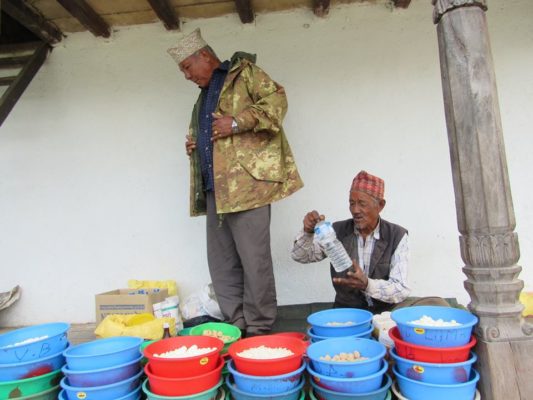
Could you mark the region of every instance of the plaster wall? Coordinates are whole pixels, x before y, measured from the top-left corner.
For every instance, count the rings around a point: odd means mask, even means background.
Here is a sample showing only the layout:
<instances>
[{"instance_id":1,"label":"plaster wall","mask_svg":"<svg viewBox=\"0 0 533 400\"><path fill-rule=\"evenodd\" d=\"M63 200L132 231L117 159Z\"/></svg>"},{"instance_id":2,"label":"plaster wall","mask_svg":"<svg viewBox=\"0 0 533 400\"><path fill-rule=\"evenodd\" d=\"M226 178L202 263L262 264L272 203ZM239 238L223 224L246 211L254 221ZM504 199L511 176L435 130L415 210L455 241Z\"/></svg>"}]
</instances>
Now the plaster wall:
<instances>
[{"instance_id":1,"label":"plaster wall","mask_svg":"<svg viewBox=\"0 0 533 400\"><path fill-rule=\"evenodd\" d=\"M188 160L183 149L190 111L199 90L183 78L165 50L176 42L182 33L166 32L160 23L117 30L109 41L84 33L71 34L55 48L0 130L0 292L20 283L24 292L19 302L0 314L0 325L13 326L51 321L87 322L94 320L94 294L125 286L128 279L175 279L182 299L210 281L206 263L204 218L188 217ZM272 207L272 244L279 305L333 300L327 262L301 266L290 259L288 250L306 212L315 208L331 220L348 218L348 189L355 173L363 169L385 178L387 205L381 216L409 228L411 252L410 279L413 295L438 295L469 303L463 285L453 191L438 60L437 39L429 0L414 0L407 10L391 9L385 1L334 7L326 19L316 18L309 9L258 15L255 24L242 26L236 14L212 19L184 21L182 29L187 33L198 27L221 58L229 58L235 49L258 53L258 64L286 88L290 102L285 127L306 187ZM528 289L533 289L533 211L529 205L533 192L530 182L533 119L530 112L533 107L533 2L526 0L490 0L488 17L497 77L508 162L524 270L521 275Z\"/></svg>"}]
</instances>

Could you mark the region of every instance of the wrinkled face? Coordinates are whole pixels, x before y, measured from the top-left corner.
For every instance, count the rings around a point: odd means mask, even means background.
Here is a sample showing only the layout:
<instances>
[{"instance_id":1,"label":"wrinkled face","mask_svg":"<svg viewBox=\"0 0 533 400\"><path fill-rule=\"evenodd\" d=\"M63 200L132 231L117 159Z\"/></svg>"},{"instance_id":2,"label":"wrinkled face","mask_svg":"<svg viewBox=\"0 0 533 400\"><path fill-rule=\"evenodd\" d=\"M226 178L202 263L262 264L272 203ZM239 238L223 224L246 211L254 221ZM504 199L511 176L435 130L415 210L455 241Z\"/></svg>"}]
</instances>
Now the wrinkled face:
<instances>
[{"instance_id":1,"label":"wrinkled face","mask_svg":"<svg viewBox=\"0 0 533 400\"><path fill-rule=\"evenodd\" d=\"M385 200L378 200L364 192L354 191L350 193L349 203L350 205L350 211L352 215L356 229L363 235L367 235L373 231L377 225L379 217L379 215L385 204Z\"/></svg>"},{"instance_id":2,"label":"wrinkled face","mask_svg":"<svg viewBox=\"0 0 533 400\"><path fill-rule=\"evenodd\" d=\"M179 64L179 67L186 79L195 83L202 88L207 87L211 78L213 71L213 66L208 55L202 49L201 51L188 57Z\"/></svg>"}]
</instances>

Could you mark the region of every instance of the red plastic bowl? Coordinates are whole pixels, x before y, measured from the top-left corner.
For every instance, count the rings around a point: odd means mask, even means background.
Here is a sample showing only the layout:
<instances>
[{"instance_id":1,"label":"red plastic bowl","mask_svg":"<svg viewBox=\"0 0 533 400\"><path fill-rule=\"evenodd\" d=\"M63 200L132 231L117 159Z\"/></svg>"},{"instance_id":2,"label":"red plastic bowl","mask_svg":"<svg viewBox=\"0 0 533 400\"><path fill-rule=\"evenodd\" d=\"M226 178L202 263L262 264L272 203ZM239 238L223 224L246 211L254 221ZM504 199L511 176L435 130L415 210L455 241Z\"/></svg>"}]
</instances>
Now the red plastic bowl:
<instances>
[{"instance_id":1,"label":"red plastic bowl","mask_svg":"<svg viewBox=\"0 0 533 400\"><path fill-rule=\"evenodd\" d=\"M234 362L237 371L244 374L259 376L269 376L286 374L296 370L302 365L302 359L307 347L305 343L301 340L293 337L278 335L266 335L247 338L234 343L229 347L228 352ZM294 353L293 355L272 359L255 359L242 357L236 354L245 350L262 346L273 348L285 348L290 350Z\"/></svg>"},{"instance_id":2,"label":"red plastic bowl","mask_svg":"<svg viewBox=\"0 0 533 400\"><path fill-rule=\"evenodd\" d=\"M219 358L216 368L204 374L191 377L173 378L168 378L159 376L153 373L150 361L145 367L145 372L148 378L151 392L158 395L165 396L188 396L206 391L212 388L220 382L222 375L222 369L225 364L222 359Z\"/></svg>"},{"instance_id":3,"label":"red plastic bowl","mask_svg":"<svg viewBox=\"0 0 533 400\"><path fill-rule=\"evenodd\" d=\"M214 370L218 365L220 354L224 344L221 340L213 337L205 336L178 336L157 341L147 346L144 350L144 354L151 366L152 373L160 377L173 378L179 378L192 377L204 374ZM183 346L189 348L193 345L197 345L200 348L215 348L215 350L205 354L190 357L178 358L167 358L155 357L154 354L159 354L177 349Z\"/></svg>"},{"instance_id":4,"label":"red plastic bowl","mask_svg":"<svg viewBox=\"0 0 533 400\"><path fill-rule=\"evenodd\" d=\"M305 341L307 340L307 336L305 333L299 332L278 332L271 335L276 336L283 336L292 337Z\"/></svg>"},{"instance_id":5,"label":"red plastic bowl","mask_svg":"<svg viewBox=\"0 0 533 400\"><path fill-rule=\"evenodd\" d=\"M410 360L433 363L455 363L467 361L470 356L470 351L477 341L473 334L470 341L467 345L458 347L440 348L417 345L403 341L397 327L394 327L389 330L389 337L394 341L396 352L399 356Z\"/></svg>"}]
</instances>

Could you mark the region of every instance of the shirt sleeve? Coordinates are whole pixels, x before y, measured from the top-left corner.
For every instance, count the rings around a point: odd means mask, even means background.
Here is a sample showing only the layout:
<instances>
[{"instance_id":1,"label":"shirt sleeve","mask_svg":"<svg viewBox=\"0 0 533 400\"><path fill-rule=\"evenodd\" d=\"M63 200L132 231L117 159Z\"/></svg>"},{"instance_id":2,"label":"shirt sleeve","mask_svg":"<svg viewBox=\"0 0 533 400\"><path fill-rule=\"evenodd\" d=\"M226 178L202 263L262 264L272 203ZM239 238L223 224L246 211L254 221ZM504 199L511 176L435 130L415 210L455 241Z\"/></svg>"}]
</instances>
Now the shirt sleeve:
<instances>
[{"instance_id":1,"label":"shirt sleeve","mask_svg":"<svg viewBox=\"0 0 533 400\"><path fill-rule=\"evenodd\" d=\"M378 279L368 279L368 285L365 293L372 298L389 303L398 303L406 299L410 293L410 289L407 283L407 273L409 257L408 236L406 233L401 240L391 258L391 268L388 280Z\"/></svg>"},{"instance_id":2,"label":"shirt sleeve","mask_svg":"<svg viewBox=\"0 0 533 400\"><path fill-rule=\"evenodd\" d=\"M323 260L326 256L321 249L318 244L314 243L314 234L307 233L302 229L296 236L294 240L292 249L291 254L292 259L298 262L303 263L308 263L317 262Z\"/></svg>"}]
</instances>

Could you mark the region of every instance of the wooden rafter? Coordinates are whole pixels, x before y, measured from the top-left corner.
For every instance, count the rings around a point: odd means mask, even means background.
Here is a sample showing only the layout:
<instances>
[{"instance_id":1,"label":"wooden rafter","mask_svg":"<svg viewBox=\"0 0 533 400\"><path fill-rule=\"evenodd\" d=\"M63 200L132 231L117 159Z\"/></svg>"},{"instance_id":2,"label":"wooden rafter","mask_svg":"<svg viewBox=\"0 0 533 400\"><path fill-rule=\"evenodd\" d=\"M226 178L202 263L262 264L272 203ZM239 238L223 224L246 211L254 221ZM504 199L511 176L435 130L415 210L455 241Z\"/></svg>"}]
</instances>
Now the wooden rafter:
<instances>
[{"instance_id":1,"label":"wooden rafter","mask_svg":"<svg viewBox=\"0 0 533 400\"><path fill-rule=\"evenodd\" d=\"M408 8L411 2L411 0L393 0L394 6L398 8Z\"/></svg>"},{"instance_id":2,"label":"wooden rafter","mask_svg":"<svg viewBox=\"0 0 533 400\"><path fill-rule=\"evenodd\" d=\"M241 21L243 23L250 23L254 21L254 12L253 7L251 3L251 0L235 0L235 5Z\"/></svg>"},{"instance_id":3,"label":"wooden rafter","mask_svg":"<svg viewBox=\"0 0 533 400\"><path fill-rule=\"evenodd\" d=\"M35 51L29 60L9 86L0 99L0 125L2 124L16 103L39 69L44 62L48 53L50 46L44 41Z\"/></svg>"},{"instance_id":4,"label":"wooden rafter","mask_svg":"<svg viewBox=\"0 0 533 400\"><path fill-rule=\"evenodd\" d=\"M89 5L85 0L57 0L63 7L85 27L96 36L102 36L106 38L110 36L110 30L109 26Z\"/></svg>"},{"instance_id":5,"label":"wooden rafter","mask_svg":"<svg viewBox=\"0 0 533 400\"><path fill-rule=\"evenodd\" d=\"M314 14L320 17L325 17L329 12L330 4L330 0L313 0L313 10Z\"/></svg>"},{"instance_id":6,"label":"wooden rafter","mask_svg":"<svg viewBox=\"0 0 533 400\"><path fill-rule=\"evenodd\" d=\"M158 17L163 23L167 30L175 30L179 29L179 20L176 15L174 11L170 5L168 0L148 0L152 8Z\"/></svg>"},{"instance_id":7,"label":"wooden rafter","mask_svg":"<svg viewBox=\"0 0 533 400\"><path fill-rule=\"evenodd\" d=\"M41 15L23 1L19 0L1 0L1 10L6 13L42 40L48 43L53 44L60 42L63 36L62 32L54 25L49 22Z\"/></svg>"}]
</instances>

